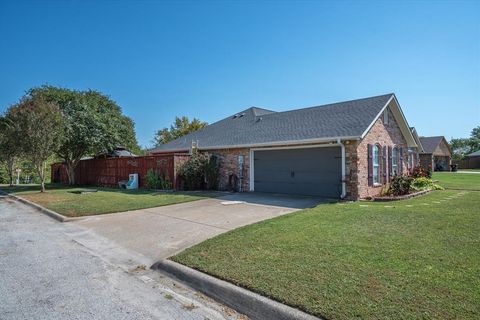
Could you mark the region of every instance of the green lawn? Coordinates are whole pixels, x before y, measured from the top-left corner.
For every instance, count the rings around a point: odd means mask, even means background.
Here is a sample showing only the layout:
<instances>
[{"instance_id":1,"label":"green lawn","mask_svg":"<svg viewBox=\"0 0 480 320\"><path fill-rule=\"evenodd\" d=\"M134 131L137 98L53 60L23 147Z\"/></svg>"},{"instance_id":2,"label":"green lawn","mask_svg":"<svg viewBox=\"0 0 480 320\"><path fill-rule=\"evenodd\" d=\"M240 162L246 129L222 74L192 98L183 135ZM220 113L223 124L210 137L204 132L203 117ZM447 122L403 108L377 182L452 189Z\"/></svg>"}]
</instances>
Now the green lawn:
<instances>
[{"instance_id":1,"label":"green lawn","mask_svg":"<svg viewBox=\"0 0 480 320\"><path fill-rule=\"evenodd\" d=\"M463 173L441 172L435 172L432 179L438 180L440 185L441 185L447 189L472 190L480 191L480 174L470 173Z\"/></svg>"},{"instance_id":2,"label":"green lawn","mask_svg":"<svg viewBox=\"0 0 480 320\"><path fill-rule=\"evenodd\" d=\"M171 259L308 312L312 314L332 319L480 319L480 191L444 190L408 200L384 203L370 202L323 204L316 207L244 227L213 238L184 251ZM457 188L476 189L480 183L480 175L434 174L440 183Z\"/></svg>"},{"instance_id":3,"label":"green lawn","mask_svg":"<svg viewBox=\"0 0 480 320\"><path fill-rule=\"evenodd\" d=\"M216 195L213 193L183 192L167 193L163 193L144 190L126 190L106 188L96 188L98 192L86 194L79 194L74 192L86 189L84 188L70 188L58 185L47 185L47 192L42 194L38 191L39 187L30 185L10 188L2 185L0 189L6 192L18 195L28 200L32 201L61 214L70 217L101 214L139 209L168 205L192 201Z\"/></svg>"}]
</instances>

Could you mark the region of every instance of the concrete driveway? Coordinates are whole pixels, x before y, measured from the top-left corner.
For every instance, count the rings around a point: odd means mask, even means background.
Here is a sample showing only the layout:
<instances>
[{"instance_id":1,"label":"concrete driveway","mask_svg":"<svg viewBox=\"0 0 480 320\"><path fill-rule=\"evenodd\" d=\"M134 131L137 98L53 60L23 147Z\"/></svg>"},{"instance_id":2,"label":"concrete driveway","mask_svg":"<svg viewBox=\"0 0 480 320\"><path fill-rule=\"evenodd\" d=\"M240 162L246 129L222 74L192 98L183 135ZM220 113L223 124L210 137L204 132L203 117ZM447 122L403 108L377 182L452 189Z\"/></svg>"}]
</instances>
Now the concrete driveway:
<instances>
[{"instance_id":1,"label":"concrete driveway","mask_svg":"<svg viewBox=\"0 0 480 320\"><path fill-rule=\"evenodd\" d=\"M141 255L144 261L150 264L170 256L207 239L236 228L263 220L279 216L316 205L323 200L319 198L255 193L243 193L241 194L230 194L216 198L212 198L180 204L91 217L73 222L78 225L87 228L94 233L123 248Z\"/></svg>"}]
</instances>

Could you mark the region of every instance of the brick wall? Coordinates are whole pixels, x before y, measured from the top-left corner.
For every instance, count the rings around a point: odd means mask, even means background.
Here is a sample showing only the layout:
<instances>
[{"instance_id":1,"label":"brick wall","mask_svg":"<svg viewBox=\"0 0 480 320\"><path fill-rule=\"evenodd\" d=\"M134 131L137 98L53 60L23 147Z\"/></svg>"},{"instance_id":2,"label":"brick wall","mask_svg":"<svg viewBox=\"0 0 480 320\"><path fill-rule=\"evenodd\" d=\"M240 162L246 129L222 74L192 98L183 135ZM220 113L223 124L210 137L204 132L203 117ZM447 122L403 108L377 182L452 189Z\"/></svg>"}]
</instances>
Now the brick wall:
<instances>
[{"instance_id":1,"label":"brick wall","mask_svg":"<svg viewBox=\"0 0 480 320\"><path fill-rule=\"evenodd\" d=\"M216 155L219 162L220 171L219 174L219 190L231 190L231 184L233 184L233 180L231 183L231 176L236 175L238 182L234 190L239 191L238 189L240 184L240 177L239 156L243 155L244 160L242 185L243 191L249 191L249 166L250 162L249 155L249 149L245 148L240 149L226 149L209 151L210 154Z\"/></svg>"},{"instance_id":2,"label":"brick wall","mask_svg":"<svg viewBox=\"0 0 480 320\"><path fill-rule=\"evenodd\" d=\"M424 168L429 168L433 170L434 166L433 161L433 155L431 154L421 154L419 155L420 159L420 166Z\"/></svg>"},{"instance_id":3,"label":"brick wall","mask_svg":"<svg viewBox=\"0 0 480 320\"><path fill-rule=\"evenodd\" d=\"M349 194L349 198L364 198L378 195L381 190L381 186L368 186L368 144L378 144L383 147L387 146L396 146L403 149L403 160L402 164L403 168L403 173L407 174L407 162L408 150L405 138L403 136L392 114L390 112L388 125L383 123L383 117L379 117L379 118L372 127L363 140L358 143L357 150L356 165L352 166L357 172L352 174L357 176L357 195L353 192ZM380 173L383 175L382 161L380 161ZM397 163L400 165L400 156Z\"/></svg>"},{"instance_id":4,"label":"brick wall","mask_svg":"<svg viewBox=\"0 0 480 320\"><path fill-rule=\"evenodd\" d=\"M355 140L351 141L343 141L345 148L345 158L346 162L345 167L345 172L346 194L346 198L350 200L357 200L359 192L358 183L358 174L359 158L357 152L359 141Z\"/></svg>"}]
</instances>

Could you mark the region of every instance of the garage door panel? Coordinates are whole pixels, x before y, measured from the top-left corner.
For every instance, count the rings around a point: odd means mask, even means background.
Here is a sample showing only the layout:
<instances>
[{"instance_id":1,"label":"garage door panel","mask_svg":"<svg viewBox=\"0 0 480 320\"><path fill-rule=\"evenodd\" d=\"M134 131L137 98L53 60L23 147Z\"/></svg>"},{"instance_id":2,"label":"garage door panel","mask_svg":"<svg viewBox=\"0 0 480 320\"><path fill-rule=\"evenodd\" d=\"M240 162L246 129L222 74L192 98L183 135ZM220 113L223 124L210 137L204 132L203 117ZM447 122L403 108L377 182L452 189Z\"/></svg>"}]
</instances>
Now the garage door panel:
<instances>
[{"instance_id":1,"label":"garage door panel","mask_svg":"<svg viewBox=\"0 0 480 320\"><path fill-rule=\"evenodd\" d=\"M337 172L327 172L323 173L312 171L295 171L293 178L291 175L291 171L277 171L269 170L268 172L264 172L260 175L255 174L255 183L267 181L274 182L278 182L299 183L298 181L302 181L300 183L317 183L322 180L331 181L339 178Z\"/></svg>"},{"instance_id":2,"label":"garage door panel","mask_svg":"<svg viewBox=\"0 0 480 320\"><path fill-rule=\"evenodd\" d=\"M285 193L311 195L315 195L329 197L339 197L341 192L341 152L340 147L323 147L319 148L292 149L276 150L263 150L254 152L254 185L256 191L265 192Z\"/></svg>"}]
</instances>

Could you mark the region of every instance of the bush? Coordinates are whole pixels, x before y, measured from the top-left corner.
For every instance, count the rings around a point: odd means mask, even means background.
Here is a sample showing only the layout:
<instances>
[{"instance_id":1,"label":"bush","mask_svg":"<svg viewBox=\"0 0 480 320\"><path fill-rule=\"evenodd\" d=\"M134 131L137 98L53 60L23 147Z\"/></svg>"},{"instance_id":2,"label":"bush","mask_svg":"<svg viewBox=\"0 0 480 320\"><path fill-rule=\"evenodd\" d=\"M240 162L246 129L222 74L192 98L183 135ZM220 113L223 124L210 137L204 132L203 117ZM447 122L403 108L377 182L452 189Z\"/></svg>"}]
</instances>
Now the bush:
<instances>
[{"instance_id":1,"label":"bush","mask_svg":"<svg viewBox=\"0 0 480 320\"><path fill-rule=\"evenodd\" d=\"M183 180L185 189L189 190L210 189L216 189L218 185L219 172L217 158L206 153L198 153L193 155L178 167L178 174Z\"/></svg>"},{"instance_id":2,"label":"bush","mask_svg":"<svg viewBox=\"0 0 480 320\"><path fill-rule=\"evenodd\" d=\"M432 176L432 172L431 168L425 168L421 166L416 166L418 167L413 168L410 173L410 176L414 178L418 178L422 177L429 178L429 180Z\"/></svg>"},{"instance_id":3,"label":"bush","mask_svg":"<svg viewBox=\"0 0 480 320\"><path fill-rule=\"evenodd\" d=\"M434 183L431 179L424 177L418 177L420 178L416 178L412 181L411 188L416 191L429 190L444 190L444 188Z\"/></svg>"},{"instance_id":4,"label":"bush","mask_svg":"<svg viewBox=\"0 0 480 320\"><path fill-rule=\"evenodd\" d=\"M391 181L389 190L389 194L396 196L403 195L410 193L412 181L413 181L413 178L409 176L395 176Z\"/></svg>"},{"instance_id":5,"label":"bush","mask_svg":"<svg viewBox=\"0 0 480 320\"><path fill-rule=\"evenodd\" d=\"M148 188L151 189L156 189L167 190L172 189L172 183L169 177L167 176L164 177L158 173L153 169L149 169L146 176L145 177L145 182Z\"/></svg>"}]
</instances>

